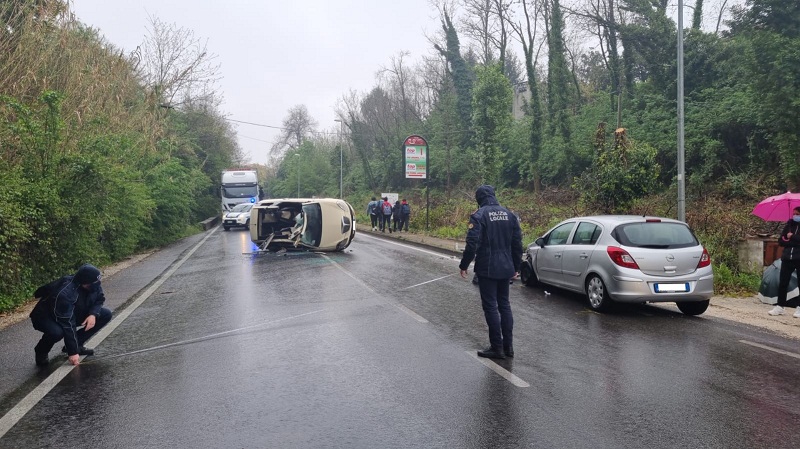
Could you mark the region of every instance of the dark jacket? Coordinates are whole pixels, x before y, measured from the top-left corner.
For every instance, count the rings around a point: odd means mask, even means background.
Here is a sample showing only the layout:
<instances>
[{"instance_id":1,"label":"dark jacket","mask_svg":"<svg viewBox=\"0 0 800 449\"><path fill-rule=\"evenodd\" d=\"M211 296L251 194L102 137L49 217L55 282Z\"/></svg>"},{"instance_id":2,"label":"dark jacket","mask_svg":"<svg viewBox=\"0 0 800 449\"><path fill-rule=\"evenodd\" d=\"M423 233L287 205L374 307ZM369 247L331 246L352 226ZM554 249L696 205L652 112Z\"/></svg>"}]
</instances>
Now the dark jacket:
<instances>
[{"instance_id":1,"label":"dark jacket","mask_svg":"<svg viewBox=\"0 0 800 449\"><path fill-rule=\"evenodd\" d=\"M410 215L410 206L407 202L403 202L400 206L400 215L405 218L407 219Z\"/></svg>"},{"instance_id":2,"label":"dark jacket","mask_svg":"<svg viewBox=\"0 0 800 449\"><path fill-rule=\"evenodd\" d=\"M480 277L485 277L491 279L511 279L520 269L523 251L522 244L522 234L518 218L512 213L500 205L495 197L494 189L490 186L485 185L478 188L476 192L476 199L480 207L477 211L470 216L468 233L466 239L466 245L459 268L465 271L474 258L475 262L474 272Z\"/></svg>"},{"instance_id":3,"label":"dark jacket","mask_svg":"<svg viewBox=\"0 0 800 449\"><path fill-rule=\"evenodd\" d=\"M790 219L787 222L782 231L778 240L778 244L783 247L784 247L781 260L784 261L800 260L800 224ZM788 239L787 234L791 232L792 236Z\"/></svg>"},{"instance_id":4,"label":"dark jacket","mask_svg":"<svg viewBox=\"0 0 800 449\"><path fill-rule=\"evenodd\" d=\"M77 327L90 315L98 316L105 300L104 292L99 282L92 284L88 291L75 282L73 275L68 275L37 289L34 296L40 298L30 315L33 320L42 319L52 319L61 326L64 331L64 342L68 354L79 354L79 345L77 337Z\"/></svg>"},{"instance_id":5,"label":"dark jacket","mask_svg":"<svg viewBox=\"0 0 800 449\"><path fill-rule=\"evenodd\" d=\"M377 201L370 201L368 204L367 209L366 211L368 215L376 215L380 214L378 213L379 205L381 204L380 202L376 200Z\"/></svg>"}]
</instances>

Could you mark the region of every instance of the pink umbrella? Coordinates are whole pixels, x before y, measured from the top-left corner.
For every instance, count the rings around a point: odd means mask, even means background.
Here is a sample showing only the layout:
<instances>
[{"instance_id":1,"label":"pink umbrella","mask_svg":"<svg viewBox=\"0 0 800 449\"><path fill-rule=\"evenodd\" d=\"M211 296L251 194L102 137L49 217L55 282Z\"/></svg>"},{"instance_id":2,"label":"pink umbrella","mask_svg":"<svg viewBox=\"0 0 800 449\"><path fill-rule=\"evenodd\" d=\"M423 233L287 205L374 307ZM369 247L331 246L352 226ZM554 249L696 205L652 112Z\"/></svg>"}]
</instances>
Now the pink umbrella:
<instances>
[{"instance_id":1,"label":"pink umbrella","mask_svg":"<svg viewBox=\"0 0 800 449\"><path fill-rule=\"evenodd\" d=\"M767 221L786 221L792 218L792 213L794 208L800 206L800 193L794 193L788 192L783 194L767 198L763 200L754 207L752 214L757 216Z\"/></svg>"}]
</instances>

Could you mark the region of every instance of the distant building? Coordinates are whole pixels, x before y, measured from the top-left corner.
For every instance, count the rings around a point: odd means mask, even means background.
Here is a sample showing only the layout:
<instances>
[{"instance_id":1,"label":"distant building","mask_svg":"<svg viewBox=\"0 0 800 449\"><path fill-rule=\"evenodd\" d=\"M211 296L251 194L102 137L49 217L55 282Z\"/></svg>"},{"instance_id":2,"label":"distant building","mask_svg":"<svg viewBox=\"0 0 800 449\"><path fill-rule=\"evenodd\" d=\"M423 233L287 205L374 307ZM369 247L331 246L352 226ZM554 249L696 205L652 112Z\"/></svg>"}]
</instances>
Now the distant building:
<instances>
[{"instance_id":1,"label":"distant building","mask_svg":"<svg viewBox=\"0 0 800 449\"><path fill-rule=\"evenodd\" d=\"M525 109L530 101L531 97L528 87L527 80L514 85L514 92L512 104L512 111L514 119L517 120L521 119L525 114Z\"/></svg>"}]
</instances>

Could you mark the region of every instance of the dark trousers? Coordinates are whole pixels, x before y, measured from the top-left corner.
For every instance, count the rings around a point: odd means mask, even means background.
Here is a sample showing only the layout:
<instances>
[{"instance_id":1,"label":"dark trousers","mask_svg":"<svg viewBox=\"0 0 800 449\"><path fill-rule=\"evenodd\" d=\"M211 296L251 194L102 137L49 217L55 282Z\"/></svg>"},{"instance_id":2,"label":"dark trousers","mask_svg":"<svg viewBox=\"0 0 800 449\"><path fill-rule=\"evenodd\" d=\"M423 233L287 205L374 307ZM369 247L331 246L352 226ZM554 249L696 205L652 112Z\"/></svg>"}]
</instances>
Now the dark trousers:
<instances>
[{"instance_id":1,"label":"dark trousers","mask_svg":"<svg viewBox=\"0 0 800 449\"><path fill-rule=\"evenodd\" d=\"M502 280L479 277L479 288L481 296L482 306L487 324L489 329L489 338L491 347L496 350L508 350L512 348L513 342L512 332L513 328L513 317L510 305L509 294L509 279L502 279Z\"/></svg>"},{"instance_id":2,"label":"dark trousers","mask_svg":"<svg viewBox=\"0 0 800 449\"><path fill-rule=\"evenodd\" d=\"M402 227L400 219L401 218L395 217L394 216L392 220L393 224L393 230L396 231L399 229L402 230Z\"/></svg>"},{"instance_id":3,"label":"dark trousers","mask_svg":"<svg viewBox=\"0 0 800 449\"><path fill-rule=\"evenodd\" d=\"M402 216L400 217L399 226L398 230L403 230L408 231L409 216Z\"/></svg>"},{"instance_id":4,"label":"dark trousers","mask_svg":"<svg viewBox=\"0 0 800 449\"><path fill-rule=\"evenodd\" d=\"M35 352L40 353L47 354L55 344L64 338L64 330L60 324L49 314L36 314L31 317L33 327L37 330L44 333L35 348ZM112 313L109 309L101 308L100 313L96 320L94 327L88 331L80 328L76 333L79 347L84 345L87 340L109 322L112 317ZM80 325L83 319L76 324Z\"/></svg>"},{"instance_id":5,"label":"dark trousers","mask_svg":"<svg viewBox=\"0 0 800 449\"><path fill-rule=\"evenodd\" d=\"M797 272L798 280L800 282L800 260L796 260L786 261L782 260L781 265L779 278L778 297L777 305L782 306L786 306L787 300L787 292L791 278L792 272Z\"/></svg>"},{"instance_id":6,"label":"dark trousers","mask_svg":"<svg viewBox=\"0 0 800 449\"><path fill-rule=\"evenodd\" d=\"M372 228L376 228L378 225L378 215L373 215L375 214L371 215L370 216Z\"/></svg>"},{"instance_id":7,"label":"dark trousers","mask_svg":"<svg viewBox=\"0 0 800 449\"><path fill-rule=\"evenodd\" d=\"M381 219L380 228L381 231L385 231L387 228L391 229L391 215L381 215Z\"/></svg>"}]
</instances>

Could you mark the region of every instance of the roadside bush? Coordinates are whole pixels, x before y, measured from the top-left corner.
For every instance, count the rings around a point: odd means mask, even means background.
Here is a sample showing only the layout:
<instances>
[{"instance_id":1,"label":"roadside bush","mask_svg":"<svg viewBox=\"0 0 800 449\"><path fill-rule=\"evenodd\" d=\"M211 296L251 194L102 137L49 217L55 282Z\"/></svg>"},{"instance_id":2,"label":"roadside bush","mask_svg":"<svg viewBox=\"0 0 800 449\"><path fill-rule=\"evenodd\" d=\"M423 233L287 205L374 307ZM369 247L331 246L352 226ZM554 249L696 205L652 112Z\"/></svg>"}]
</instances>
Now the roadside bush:
<instances>
[{"instance_id":1,"label":"roadside bush","mask_svg":"<svg viewBox=\"0 0 800 449\"><path fill-rule=\"evenodd\" d=\"M761 281L761 277L755 274L738 272L730 267L725 262L715 263L712 258L712 264L714 275L715 294L720 295L741 295L739 294L751 295L758 291Z\"/></svg>"}]
</instances>

